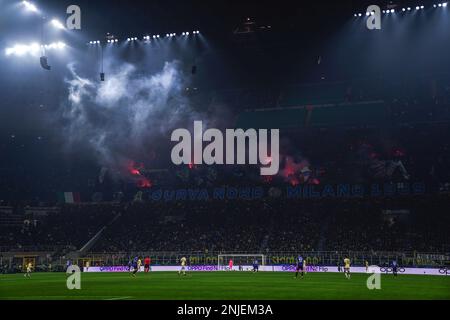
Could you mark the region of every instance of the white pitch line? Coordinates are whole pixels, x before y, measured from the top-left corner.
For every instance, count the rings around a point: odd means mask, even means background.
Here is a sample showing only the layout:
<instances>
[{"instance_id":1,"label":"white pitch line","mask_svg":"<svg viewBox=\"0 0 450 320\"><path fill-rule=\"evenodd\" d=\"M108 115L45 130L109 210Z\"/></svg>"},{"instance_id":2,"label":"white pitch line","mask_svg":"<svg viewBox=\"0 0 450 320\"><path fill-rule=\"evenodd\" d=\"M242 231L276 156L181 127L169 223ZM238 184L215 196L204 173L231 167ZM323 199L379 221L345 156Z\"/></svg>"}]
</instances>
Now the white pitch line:
<instances>
[{"instance_id":1,"label":"white pitch line","mask_svg":"<svg viewBox=\"0 0 450 320\"><path fill-rule=\"evenodd\" d=\"M126 296L128 297L118 297L106 299L104 299L110 301L119 300L123 300L133 298L130 296Z\"/></svg>"}]
</instances>

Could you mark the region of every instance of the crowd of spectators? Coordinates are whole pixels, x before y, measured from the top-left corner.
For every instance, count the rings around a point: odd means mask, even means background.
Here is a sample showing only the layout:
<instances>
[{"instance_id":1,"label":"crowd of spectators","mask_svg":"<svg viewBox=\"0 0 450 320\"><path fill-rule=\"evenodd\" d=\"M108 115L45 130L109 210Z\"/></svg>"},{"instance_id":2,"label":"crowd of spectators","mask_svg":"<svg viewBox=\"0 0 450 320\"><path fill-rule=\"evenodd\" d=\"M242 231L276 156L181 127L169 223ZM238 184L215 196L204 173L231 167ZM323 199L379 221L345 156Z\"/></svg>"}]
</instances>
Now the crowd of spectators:
<instances>
[{"instance_id":1,"label":"crowd of spectators","mask_svg":"<svg viewBox=\"0 0 450 320\"><path fill-rule=\"evenodd\" d=\"M258 200L227 200L131 203L119 206L109 204L90 206L64 206L61 212L38 218L36 223L15 227L0 227L0 242L3 249L20 251L30 246L37 250L50 247L66 248L64 252L79 249L91 239L102 227L107 227L99 240L90 251L100 253L133 252L232 252L253 253L333 251L393 251L446 252L450 251L449 218L450 203L446 195L436 196L423 195L419 196L408 196L392 199L376 198L304 200L273 198Z\"/></svg>"},{"instance_id":2,"label":"crowd of spectators","mask_svg":"<svg viewBox=\"0 0 450 320\"><path fill-rule=\"evenodd\" d=\"M315 251L402 251L443 252L449 251L450 239L447 230L450 225L450 221L446 214L450 206L445 197L430 198L426 197L408 197L396 200L353 199L349 200L318 200L304 201L294 200L282 201L278 200L190 203L134 205L124 212L122 219L111 228L93 250L100 252L159 252L163 251L194 252L284 252ZM425 206L430 201L434 202L433 206Z\"/></svg>"},{"instance_id":3,"label":"crowd of spectators","mask_svg":"<svg viewBox=\"0 0 450 320\"><path fill-rule=\"evenodd\" d=\"M20 226L0 226L0 247L11 251L34 250L45 251L53 249L63 250L67 252L78 249L90 239L117 214L115 207L100 205L70 205L62 207L58 213L50 213L33 217L24 215L24 223Z\"/></svg>"}]
</instances>

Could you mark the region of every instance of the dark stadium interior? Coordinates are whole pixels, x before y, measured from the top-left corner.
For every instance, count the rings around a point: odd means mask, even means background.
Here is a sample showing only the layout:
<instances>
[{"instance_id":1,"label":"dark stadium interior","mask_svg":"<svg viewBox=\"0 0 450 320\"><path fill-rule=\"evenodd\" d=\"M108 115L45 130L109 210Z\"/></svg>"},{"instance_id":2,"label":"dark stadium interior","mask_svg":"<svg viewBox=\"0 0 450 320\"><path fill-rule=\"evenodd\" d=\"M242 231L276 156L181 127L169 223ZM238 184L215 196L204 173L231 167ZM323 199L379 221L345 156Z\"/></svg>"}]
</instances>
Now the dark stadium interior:
<instances>
[{"instance_id":1,"label":"dark stadium interior","mask_svg":"<svg viewBox=\"0 0 450 320\"><path fill-rule=\"evenodd\" d=\"M72 32L47 31L46 42L63 40L68 46L62 51L47 51L52 71L42 70L38 57L4 54L4 48L41 39L40 19L17 11L17 1L0 1L0 213L0 272L20 271L25 256L34 257L40 270L64 268L68 259L94 265L125 265L132 255L151 255L155 265L178 265L179 257L188 255L190 263L217 265L219 253L263 253L273 265L289 263L301 252L317 265L335 265L347 254L357 266L367 261L383 266L395 258L404 266L442 266L450 261L450 8L433 8L434 2L421 1L427 9L403 14L400 8L417 5L412 1L379 1L382 9L396 8L397 14L382 14L383 30L369 31L362 16L370 1L304 1L294 4L290 1L215 1L213 6L199 0L189 1L77 1L82 8L83 29ZM169 135L177 128L191 128L197 119L210 128L280 129L280 172L274 176L260 176L260 165L173 165L170 158L173 145ZM43 0L34 2L49 14L64 18L69 1ZM145 43L142 36L161 34L161 38ZM117 44L106 43L108 34L120 40ZM439 258L416 258L421 254L439 255ZM99 72L105 72L105 81L100 81ZM135 35L139 41L125 41ZM103 44L88 44L97 39ZM165 35L176 31L174 38Z\"/></svg>"}]
</instances>

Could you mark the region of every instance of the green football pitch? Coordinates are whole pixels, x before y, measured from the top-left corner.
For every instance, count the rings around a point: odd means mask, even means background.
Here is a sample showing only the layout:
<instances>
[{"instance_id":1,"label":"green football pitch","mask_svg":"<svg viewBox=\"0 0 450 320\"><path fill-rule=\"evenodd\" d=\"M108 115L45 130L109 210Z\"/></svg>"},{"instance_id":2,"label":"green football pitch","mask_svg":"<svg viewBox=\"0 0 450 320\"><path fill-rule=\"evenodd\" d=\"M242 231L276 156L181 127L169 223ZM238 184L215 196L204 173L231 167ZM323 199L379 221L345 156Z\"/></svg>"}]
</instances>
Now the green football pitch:
<instances>
[{"instance_id":1,"label":"green football pitch","mask_svg":"<svg viewBox=\"0 0 450 320\"><path fill-rule=\"evenodd\" d=\"M0 300L10 299L15 300L140 300L148 299L181 300L269 300L285 299L289 300L306 299L310 300L331 299L435 299L450 300L450 277L401 275L395 278L391 275L381 275L381 290L368 290L366 284L368 276L363 274L353 274L351 279L347 280L343 274L327 273L309 273L302 279L294 279L293 273L279 273L263 272L254 274L249 272L219 272L203 273L199 272L191 273L184 277L174 272L160 272L148 274L139 273L135 279L127 273L81 273L81 290L68 290L66 286L66 275L62 273L34 273L31 278L24 278L23 274L5 275L0 275Z\"/></svg>"}]
</instances>

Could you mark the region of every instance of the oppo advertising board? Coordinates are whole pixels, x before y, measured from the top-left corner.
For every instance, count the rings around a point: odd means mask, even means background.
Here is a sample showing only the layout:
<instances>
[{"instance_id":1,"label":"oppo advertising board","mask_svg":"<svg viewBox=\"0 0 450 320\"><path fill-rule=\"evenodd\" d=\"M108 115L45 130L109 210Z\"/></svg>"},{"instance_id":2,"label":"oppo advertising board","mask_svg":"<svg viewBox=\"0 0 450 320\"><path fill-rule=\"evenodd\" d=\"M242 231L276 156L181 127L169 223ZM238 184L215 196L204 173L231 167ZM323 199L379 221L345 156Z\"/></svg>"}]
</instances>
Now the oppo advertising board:
<instances>
[{"instance_id":1,"label":"oppo advertising board","mask_svg":"<svg viewBox=\"0 0 450 320\"><path fill-rule=\"evenodd\" d=\"M399 268L399 274L422 275L432 275L441 276L450 275L450 270L434 268ZM104 266L102 267L95 267L83 268L83 272L107 272L105 273L114 272L129 272L129 266ZM229 271L228 267L219 267L216 265L206 265L204 266L187 266L186 269L189 272L206 272ZM260 266L258 271L267 272L295 272L295 266L291 265L278 265L276 266ZM339 273L338 268L334 266L308 266L305 272L322 272ZM180 270L180 266L151 266L151 272L165 272L178 271ZM351 273L367 273L365 267L351 267ZM238 271L247 272L252 270L253 266L241 266L241 270L237 267L233 267L233 271ZM382 274L387 274L392 273L392 269L381 267L379 272ZM140 272L144 272L144 267L140 267Z\"/></svg>"}]
</instances>

